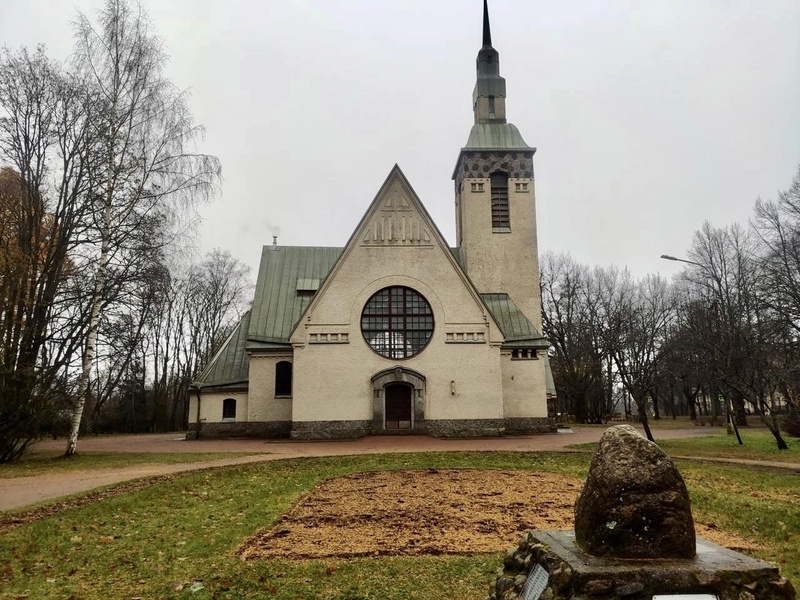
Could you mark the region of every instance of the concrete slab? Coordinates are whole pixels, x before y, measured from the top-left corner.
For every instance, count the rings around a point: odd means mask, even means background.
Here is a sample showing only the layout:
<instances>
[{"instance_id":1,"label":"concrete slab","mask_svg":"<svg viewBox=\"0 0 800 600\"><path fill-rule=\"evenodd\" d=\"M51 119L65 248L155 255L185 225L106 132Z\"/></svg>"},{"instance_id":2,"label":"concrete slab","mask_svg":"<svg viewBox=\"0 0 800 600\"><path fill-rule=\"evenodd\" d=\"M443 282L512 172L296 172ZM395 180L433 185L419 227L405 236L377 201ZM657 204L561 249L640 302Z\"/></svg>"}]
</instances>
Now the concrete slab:
<instances>
[{"instance_id":1,"label":"concrete slab","mask_svg":"<svg viewBox=\"0 0 800 600\"><path fill-rule=\"evenodd\" d=\"M756 578L765 575L770 576L778 574L778 568L766 562L725 548L703 538L697 538L697 556L693 559L626 560L596 557L585 554L576 544L574 531L536 531L533 536L565 561L579 578L584 579L594 578L600 576L618 578L633 573L637 578L650 577L658 578L663 573L669 573L672 578L690 574L699 574L736 573L741 579ZM667 592L676 592L685 590L663 590Z\"/></svg>"}]
</instances>

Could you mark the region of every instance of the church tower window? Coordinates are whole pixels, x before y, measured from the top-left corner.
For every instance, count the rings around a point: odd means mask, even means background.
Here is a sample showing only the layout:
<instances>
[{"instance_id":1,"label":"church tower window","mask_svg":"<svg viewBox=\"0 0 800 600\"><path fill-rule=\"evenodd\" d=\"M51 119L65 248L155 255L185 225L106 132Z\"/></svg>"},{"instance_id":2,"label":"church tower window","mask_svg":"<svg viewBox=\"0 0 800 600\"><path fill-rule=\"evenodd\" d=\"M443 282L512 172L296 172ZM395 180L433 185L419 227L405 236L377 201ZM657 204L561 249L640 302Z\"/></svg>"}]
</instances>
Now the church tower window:
<instances>
[{"instance_id":1,"label":"church tower window","mask_svg":"<svg viewBox=\"0 0 800 600\"><path fill-rule=\"evenodd\" d=\"M492 225L493 229L503 228L504 229L510 228L510 216L508 196L508 177L507 173L497 172L491 175L491 199Z\"/></svg>"},{"instance_id":2,"label":"church tower window","mask_svg":"<svg viewBox=\"0 0 800 600\"><path fill-rule=\"evenodd\" d=\"M373 295L366 304L361 314L361 329L365 340L372 349L386 358L401 359L412 357L424 349L432 337L434 326L432 309L426 299L413 289L402 286L394 286L382 289Z\"/></svg>"}]
</instances>

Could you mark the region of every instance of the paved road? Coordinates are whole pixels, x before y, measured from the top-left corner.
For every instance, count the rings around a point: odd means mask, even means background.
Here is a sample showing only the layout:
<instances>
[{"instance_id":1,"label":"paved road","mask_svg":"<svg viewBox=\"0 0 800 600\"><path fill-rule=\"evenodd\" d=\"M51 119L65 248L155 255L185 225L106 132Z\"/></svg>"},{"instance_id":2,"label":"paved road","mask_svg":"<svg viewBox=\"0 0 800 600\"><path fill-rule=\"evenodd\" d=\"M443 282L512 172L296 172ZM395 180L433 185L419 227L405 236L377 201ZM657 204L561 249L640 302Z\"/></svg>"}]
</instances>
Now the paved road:
<instances>
[{"instance_id":1,"label":"paved road","mask_svg":"<svg viewBox=\"0 0 800 600\"><path fill-rule=\"evenodd\" d=\"M129 452L142 453L253 452L257 455L193 463L142 465L112 469L65 472L24 477L0 479L0 511L10 510L109 485L146 477L190 471L204 468L233 465L289 458L409 452L456 451L512 451L527 452L560 450L566 446L599 440L604 428L576 428L573 433L565 433L515 437L449 440L418 436L372 436L357 440L308 442L256 440L184 440L182 434L164 434L93 437L80 440L78 446L80 453L101 452ZM656 439L699 437L713 432L705 428L654 431ZM63 440L50 440L37 445L38 450L61 450L66 446Z\"/></svg>"}]
</instances>

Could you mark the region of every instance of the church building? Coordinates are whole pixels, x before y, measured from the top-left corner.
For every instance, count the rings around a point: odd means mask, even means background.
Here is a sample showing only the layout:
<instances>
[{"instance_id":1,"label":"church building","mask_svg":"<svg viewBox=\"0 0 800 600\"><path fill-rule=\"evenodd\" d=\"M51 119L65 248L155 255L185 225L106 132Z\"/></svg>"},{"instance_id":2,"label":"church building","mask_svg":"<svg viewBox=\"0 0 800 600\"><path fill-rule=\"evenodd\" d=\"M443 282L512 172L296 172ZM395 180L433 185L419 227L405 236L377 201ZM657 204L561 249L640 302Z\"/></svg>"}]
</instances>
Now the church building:
<instances>
[{"instance_id":1,"label":"church building","mask_svg":"<svg viewBox=\"0 0 800 600\"><path fill-rule=\"evenodd\" d=\"M554 431L553 387L547 355L549 342L542 337L533 159L536 149L527 145L517 128L506 120L506 81L500 76L498 52L492 46L487 7L484 0L483 45L477 56L477 80L473 94L474 124L453 169L457 246L450 248L399 166L392 169L344 247L282 247L274 243L263 248L252 307L190 389L189 437L251 436L302 439L351 438L374 434L412 433L446 437L487 436Z\"/></svg>"}]
</instances>

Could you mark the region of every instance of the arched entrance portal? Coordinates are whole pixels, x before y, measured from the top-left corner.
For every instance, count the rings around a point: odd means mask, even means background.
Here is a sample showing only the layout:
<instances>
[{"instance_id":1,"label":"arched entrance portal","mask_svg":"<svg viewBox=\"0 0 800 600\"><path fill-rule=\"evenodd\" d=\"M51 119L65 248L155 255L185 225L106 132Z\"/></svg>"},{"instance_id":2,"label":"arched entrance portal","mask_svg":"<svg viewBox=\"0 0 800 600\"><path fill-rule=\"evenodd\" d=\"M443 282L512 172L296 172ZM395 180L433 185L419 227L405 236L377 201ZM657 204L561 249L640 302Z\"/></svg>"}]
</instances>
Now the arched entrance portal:
<instances>
[{"instance_id":1,"label":"arched entrance portal","mask_svg":"<svg viewBox=\"0 0 800 600\"><path fill-rule=\"evenodd\" d=\"M385 386L385 429L390 430L404 430L413 428L413 422L412 399L413 388L406 384L399 384L396 383Z\"/></svg>"},{"instance_id":2,"label":"arched entrance portal","mask_svg":"<svg viewBox=\"0 0 800 600\"><path fill-rule=\"evenodd\" d=\"M424 410L425 388L425 377L419 373L402 367L396 367L376 373L371 379L373 395L373 433L392 432L421 432L425 430Z\"/></svg>"}]
</instances>

